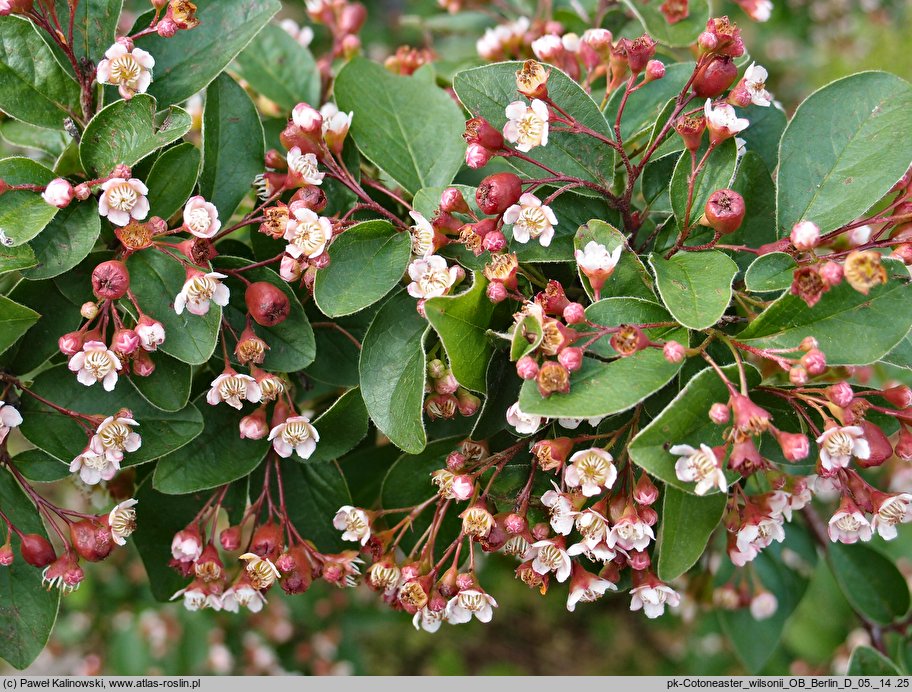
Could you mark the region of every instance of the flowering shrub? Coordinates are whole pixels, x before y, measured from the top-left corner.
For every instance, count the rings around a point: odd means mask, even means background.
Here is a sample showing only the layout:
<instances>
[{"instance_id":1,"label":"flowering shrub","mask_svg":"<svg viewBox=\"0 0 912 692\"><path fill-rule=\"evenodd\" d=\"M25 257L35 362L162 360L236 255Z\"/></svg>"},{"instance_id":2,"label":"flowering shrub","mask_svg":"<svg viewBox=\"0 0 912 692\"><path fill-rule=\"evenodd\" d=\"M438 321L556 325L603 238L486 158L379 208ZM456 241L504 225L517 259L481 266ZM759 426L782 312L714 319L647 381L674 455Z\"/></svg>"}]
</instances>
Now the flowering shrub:
<instances>
[{"instance_id":1,"label":"flowering shrub","mask_svg":"<svg viewBox=\"0 0 912 692\"><path fill-rule=\"evenodd\" d=\"M310 27L271 24L278 0L159 1L126 32L117 32L121 2L0 0L0 108L9 115L3 136L45 154L0 160L1 299L0 558L0 656L22 668L39 653L53 625L59 601L118 546L135 543L158 599L181 599L186 608L259 612L276 593L301 594L317 579L345 588L363 583L422 630L494 617L499 605L475 574L488 553L541 596L558 590L568 608L626 591L630 609L652 619L677 609L714 608L749 670L761 669L808 584L808 572L824 557L877 650L858 651L854 672L896 670L885 656L912 624L906 580L879 548L912 519L912 414L909 270L912 259L912 86L895 76L871 71L836 81L810 96L788 122L732 18L710 15L706 2L598 4L591 14L543 6L536 19L503 16L477 40L478 66L447 74L430 49L399 48L382 66L358 55L365 7L342 0L307 2L321 45L315 60ZM101 514L56 504L50 483L67 480L107 506ZM763 22L770 3L743 0L746 15Z\"/></svg>"}]
</instances>

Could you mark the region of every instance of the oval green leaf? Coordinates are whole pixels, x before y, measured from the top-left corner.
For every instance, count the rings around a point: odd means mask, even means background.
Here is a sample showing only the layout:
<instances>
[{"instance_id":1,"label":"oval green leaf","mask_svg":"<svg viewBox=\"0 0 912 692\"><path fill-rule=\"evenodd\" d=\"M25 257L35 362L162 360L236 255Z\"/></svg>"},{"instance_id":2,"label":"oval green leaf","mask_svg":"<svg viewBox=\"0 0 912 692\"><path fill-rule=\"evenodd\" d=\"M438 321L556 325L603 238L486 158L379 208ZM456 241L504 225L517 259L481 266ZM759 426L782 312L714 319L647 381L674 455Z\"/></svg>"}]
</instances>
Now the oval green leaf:
<instances>
[{"instance_id":1,"label":"oval green leaf","mask_svg":"<svg viewBox=\"0 0 912 692\"><path fill-rule=\"evenodd\" d=\"M731 300L733 280L738 271L736 263L722 252L711 250L696 252L680 252L667 260L656 254L650 255L649 262L655 273L658 291L666 308L680 324L691 329L702 330L716 324L725 312Z\"/></svg>"}]
</instances>

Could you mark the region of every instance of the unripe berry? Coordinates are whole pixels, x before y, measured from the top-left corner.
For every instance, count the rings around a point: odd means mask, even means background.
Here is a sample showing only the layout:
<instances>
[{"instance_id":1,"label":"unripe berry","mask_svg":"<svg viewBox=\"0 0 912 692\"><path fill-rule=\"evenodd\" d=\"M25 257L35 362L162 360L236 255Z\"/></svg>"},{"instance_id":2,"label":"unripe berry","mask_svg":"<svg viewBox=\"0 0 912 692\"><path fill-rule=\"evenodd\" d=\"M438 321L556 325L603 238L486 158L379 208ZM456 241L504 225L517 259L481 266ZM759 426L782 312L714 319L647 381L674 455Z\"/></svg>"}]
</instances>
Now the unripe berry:
<instances>
[{"instance_id":1,"label":"unripe berry","mask_svg":"<svg viewBox=\"0 0 912 692\"><path fill-rule=\"evenodd\" d=\"M737 230L743 222L746 210L744 199L740 194L730 189L720 189L712 193L705 206L705 212L706 218L713 230L722 235L730 234Z\"/></svg>"},{"instance_id":2,"label":"unripe berry","mask_svg":"<svg viewBox=\"0 0 912 692\"><path fill-rule=\"evenodd\" d=\"M47 566L56 559L56 554L52 546L47 539L37 534L26 534L21 537L20 553L27 564L40 568Z\"/></svg>"},{"instance_id":3,"label":"unripe berry","mask_svg":"<svg viewBox=\"0 0 912 692\"><path fill-rule=\"evenodd\" d=\"M493 156L493 152L497 151L503 147L504 141L502 133L491 125L488 121L483 118L473 118L466 122L466 127L463 137L470 146L475 145L480 147L488 151L488 157Z\"/></svg>"},{"instance_id":4,"label":"unripe berry","mask_svg":"<svg viewBox=\"0 0 912 692\"><path fill-rule=\"evenodd\" d=\"M524 380L531 380L536 378L539 371L539 367L535 360L530 356L526 355L518 360L516 366L518 376Z\"/></svg>"},{"instance_id":5,"label":"unripe berry","mask_svg":"<svg viewBox=\"0 0 912 692\"><path fill-rule=\"evenodd\" d=\"M92 273L91 279L94 295L100 299L108 299L115 300L124 296L128 290L130 285L129 273L125 264L118 260L110 260L97 265Z\"/></svg>"},{"instance_id":6,"label":"unripe berry","mask_svg":"<svg viewBox=\"0 0 912 692\"><path fill-rule=\"evenodd\" d=\"M115 545L111 535L110 528L98 520L85 519L70 525L70 536L73 547L80 556L87 561L94 562L104 560L111 552Z\"/></svg>"},{"instance_id":7,"label":"unripe berry","mask_svg":"<svg viewBox=\"0 0 912 692\"><path fill-rule=\"evenodd\" d=\"M440 202L440 211L447 213L468 213L469 209L468 205L460 190L454 187L450 187L445 189L441 195Z\"/></svg>"},{"instance_id":8,"label":"unripe berry","mask_svg":"<svg viewBox=\"0 0 912 692\"><path fill-rule=\"evenodd\" d=\"M576 347L567 347L562 350L558 356L559 361L568 371L573 372L577 371L582 367L583 359L583 349Z\"/></svg>"},{"instance_id":9,"label":"unripe berry","mask_svg":"<svg viewBox=\"0 0 912 692\"><path fill-rule=\"evenodd\" d=\"M575 302L571 302L563 309L563 317L567 324L579 324L585 322L586 320L585 308L579 303Z\"/></svg>"},{"instance_id":10,"label":"unripe berry","mask_svg":"<svg viewBox=\"0 0 912 692\"><path fill-rule=\"evenodd\" d=\"M245 293L245 302L248 310L253 320L263 326L270 327L281 323L287 318L291 308L289 299L283 290L268 282L257 282L249 285Z\"/></svg>"},{"instance_id":11,"label":"unripe berry","mask_svg":"<svg viewBox=\"0 0 912 692\"><path fill-rule=\"evenodd\" d=\"M869 454L867 459L856 458L856 462L860 467L867 468L879 466L885 461L893 456L894 452L893 448L883 430L877 425L868 420L859 422L864 432L864 439L868 442Z\"/></svg>"},{"instance_id":12,"label":"unripe berry","mask_svg":"<svg viewBox=\"0 0 912 692\"><path fill-rule=\"evenodd\" d=\"M739 70L731 58L719 56L713 59L701 72L693 82L693 89L698 98L714 98L722 94L737 78Z\"/></svg>"}]
</instances>

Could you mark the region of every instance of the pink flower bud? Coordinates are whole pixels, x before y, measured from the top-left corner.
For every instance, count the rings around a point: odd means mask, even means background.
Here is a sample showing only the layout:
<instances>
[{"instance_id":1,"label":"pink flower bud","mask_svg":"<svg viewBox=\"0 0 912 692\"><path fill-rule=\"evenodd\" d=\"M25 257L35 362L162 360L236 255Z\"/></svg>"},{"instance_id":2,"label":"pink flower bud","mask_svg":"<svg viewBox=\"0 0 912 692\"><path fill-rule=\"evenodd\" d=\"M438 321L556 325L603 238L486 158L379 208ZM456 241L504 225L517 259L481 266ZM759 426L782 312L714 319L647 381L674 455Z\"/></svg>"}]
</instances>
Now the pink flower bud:
<instances>
[{"instance_id":1,"label":"pink flower bud","mask_svg":"<svg viewBox=\"0 0 912 692\"><path fill-rule=\"evenodd\" d=\"M686 355L684 346L675 341L666 341L663 347L663 354L665 359L670 363L676 364L682 362Z\"/></svg>"},{"instance_id":2,"label":"pink flower bud","mask_svg":"<svg viewBox=\"0 0 912 692\"><path fill-rule=\"evenodd\" d=\"M807 436L799 433L792 433L776 430L775 435L786 461L797 462L808 457L810 446Z\"/></svg>"},{"instance_id":3,"label":"pink flower bud","mask_svg":"<svg viewBox=\"0 0 912 692\"><path fill-rule=\"evenodd\" d=\"M240 439L262 440L269 432L269 428L265 410L261 408L240 419L239 428Z\"/></svg>"},{"instance_id":4,"label":"pink flower bud","mask_svg":"<svg viewBox=\"0 0 912 692\"><path fill-rule=\"evenodd\" d=\"M546 522L541 522L534 525L531 529L532 536L536 541L548 539L550 532L550 525Z\"/></svg>"},{"instance_id":5,"label":"pink flower bud","mask_svg":"<svg viewBox=\"0 0 912 692\"><path fill-rule=\"evenodd\" d=\"M174 36L179 29L177 23L172 19L165 17L159 21L155 28L158 35L164 38L169 38Z\"/></svg>"},{"instance_id":6,"label":"pink flower bud","mask_svg":"<svg viewBox=\"0 0 912 692\"><path fill-rule=\"evenodd\" d=\"M14 563L14 554L11 546L8 542L1 546L0 547L0 565L4 566L8 566Z\"/></svg>"},{"instance_id":7,"label":"pink flower bud","mask_svg":"<svg viewBox=\"0 0 912 692\"><path fill-rule=\"evenodd\" d=\"M132 171L131 167L124 164L116 164L112 170L111 177L128 179L132 178ZM129 41L130 45L128 50L132 50L132 41L125 37L121 37L116 42L121 43L124 41Z\"/></svg>"},{"instance_id":8,"label":"pink flower bud","mask_svg":"<svg viewBox=\"0 0 912 692\"><path fill-rule=\"evenodd\" d=\"M646 82L662 79L665 75L665 66L660 60L651 60L647 63L645 77Z\"/></svg>"},{"instance_id":9,"label":"pink flower bud","mask_svg":"<svg viewBox=\"0 0 912 692\"><path fill-rule=\"evenodd\" d=\"M88 199L91 194L91 190L90 186L84 183L81 183L74 187L74 192L75 198L81 201Z\"/></svg>"},{"instance_id":10,"label":"pink flower bud","mask_svg":"<svg viewBox=\"0 0 912 692\"><path fill-rule=\"evenodd\" d=\"M156 366L149 353L144 350L141 350L134 353L132 366L134 374L141 377L146 377L152 375Z\"/></svg>"},{"instance_id":11,"label":"pink flower bud","mask_svg":"<svg viewBox=\"0 0 912 692\"><path fill-rule=\"evenodd\" d=\"M280 277L287 282L293 282L300 279L304 266L302 262L285 254L280 261Z\"/></svg>"},{"instance_id":12,"label":"pink flower bud","mask_svg":"<svg viewBox=\"0 0 912 692\"><path fill-rule=\"evenodd\" d=\"M711 407L709 411L709 417L712 422L718 425L726 424L730 418L730 411L728 406L720 402L716 402Z\"/></svg>"},{"instance_id":13,"label":"pink flower bud","mask_svg":"<svg viewBox=\"0 0 912 692\"><path fill-rule=\"evenodd\" d=\"M460 452L454 450L448 454L446 462L448 470L455 472L463 468L466 462L466 457Z\"/></svg>"},{"instance_id":14,"label":"pink flower bud","mask_svg":"<svg viewBox=\"0 0 912 692\"><path fill-rule=\"evenodd\" d=\"M306 103L299 103L294 108L292 112L292 121L296 125L305 133L311 134L316 133L320 133L323 125L323 117L321 113Z\"/></svg>"},{"instance_id":15,"label":"pink flower bud","mask_svg":"<svg viewBox=\"0 0 912 692\"><path fill-rule=\"evenodd\" d=\"M88 320L93 320L97 316L99 311L96 303L92 302L85 302L80 308L80 313L82 317Z\"/></svg>"},{"instance_id":16,"label":"pink flower bud","mask_svg":"<svg viewBox=\"0 0 912 692\"><path fill-rule=\"evenodd\" d=\"M654 504L659 497L659 493L658 489L646 473L642 473L634 489L633 499L640 505L647 506Z\"/></svg>"},{"instance_id":17,"label":"pink flower bud","mask_svg":"<svg viewBox=\"0 0 912 692\"><path fill-rule=\"evenodd\" d=\"M902 426L894 450L895 455L903 461L912 461L912 433L906 428Z\"/></svg>"},{"instance_id":18,"label":"pink flower bud","mask_svg":"<svg viewBox=\"0 0 912 692\"><path fill-rule=\"evenodd\" d=\"M469 144L466 151L465 161L467 166L474 169L478 169L484 167L491 159L495 154L479 144Z\"/></svg>"},{"instance_id":19,"label":"pink flower bud","mask_svg":"<svg viewBox=\"0 0 912 692\"><path fill-rule=\"evenodd\" d=\"M481 400L473 394L462 388L459 388L456 393L458 410L463 417L472 417L478 410L481 404Z\"/></svg>"},{"instance_id":20,"label":"pink flower bud","mask_svg":"<svg viewBox=\"0 0 912 692\"><path fill-rule=\"evenodd\" d=\"M846 382L842 381L826 388L826 395L829 400L836 405L842 408L849 406L855 396L851 386Z\"/></svg>"},{"instance_id":21,"label":"pink flower bud","mask_svg":"<svg viewBox=\"0 0 912 692\"><path fill-rule=\"evenodd\" d=\"M532 380L536 378L539 371L539 367L535 360L530 356L526 355L519 359L516 364L517 373L520 378L524 380Z\"/></svg>"},{"instance_id":22,"label":"pink flower bud","mask_svg":"<svg viewBox=\"0 0 912 692\"><path fill-rule=\"evenodd\" d=\"M447 213L469 213L469 207L461 191L454 187L449 187L442 192L440 200L440 210Z\"/></svg>"},{"instance_id":23,"label":"pink flower bud","mask_svg":"<svg viewBox=\"0 0 912 692\"><path fill-rule=\"evenodd\" d=\"M800 342L799 347L801 350L806 352L813 349L817 349L819 345L815 337L811 336L807 336Z\"/></svg>"},{"instance_id":24,"label":"pink flower bud","mask_svg":"<svg viewBox=\"0 0 912 692\"><path fill-rule=\"evenodd\" d=\"M884 390L879 393L895 407L901 409L909 408L912 404L912 389L905 385L898 385Z\"/></svg>"},{"instance_id":25,"label":"pink flower bud","mask_svg":"<svg viewBox=\"0 0 912 692\"><path fill-rule=\"evenodd\" d=\"M718 44L718 41L715 35L707 31L703 31L698 38L698 45L704 53L709 53L715 50Z\"/></svg>"},{"instance_id":26,"label":"pink flower bud","mask_svg":"<svg viewBox=\"0 0 912 692\"><path fill-rule=\"evenodd\" d=\"M49 183L42 195L42 197L46 203L52 206L60 208L64 208L68 206L75 196L75 191L72 185L65 178L56 178Z\"/></svg>"},{"instance_id":27,"label":"pink flower bud","mask_svg":"<svg viewBox=\"0 0 912 692\"><path fill-rule=\"evenodd\" d=\"M571 302L563 309L563 317L567 324L578 324L586 322L585 308L579 303L575 302Z\"/></svg>"},{"instance_id":28,"label":"pink flower bud","mask_svg":"<svg viewBox=\"0 0 912 692\"><path fill-rule=\"evenodd\" d=\"M819 273L824 282L831 287L839 284L843 279L843 266L833 261L828 261L819 269Z\"/></svg>"},{"instance_id":29,"label":"pink flower bud","mask_svg":"<svg viewBox=\"0 0 912 692\"><path fill-rule=\"evenodd\" d=\"M807 369L802 365L798 364L791 367L789 371L789 379L792 385L801 386L806 384L809 378Z\"/></svg>"},{"instance_id":30,"label":"pink flower bud","mask_svg":"<svg viewBox=\"0 0 912 692\"><path fill-rule=\"evenodd\" d=\"M240 547L241 539L241 529L237 526L229 526L221 531L219 537L222 548L227 551L235 551Z\"/></svg>"},{"instance_id":31,"label":"pink flower bud","mask_svg":"<svg viewBox=\"0 0 912 692\"><path fill-rule=\"evenodd\" d=\"M510 513L504 520L504 528L506 532L512 535L522 534L528 530L528 521L524 516L514 513Z\"/></svg>"},{"instance_id":32,"label":"pink flower bud","mask_svg":"<svg viewBox=\"0 0 912 692\"><path fill-rule=\"evenodd\" d=\"M508 291L502 282L494 281L487 286L486 293L489 300L493 303L500 303L508 297Z\"/></svg>"},{"instance_id":33,"label":"pink flower bud","mask_svg":"<svg viewBox=\"0 0 912 692\"><path fill-rule=\"evenodd\" d=\"M650 526L654 526L658 519L658 513L651 507L648 506L642 507L638 510L638 517L645 523Z\"/></svg>"},{"instance_id":34,"label":"pink flower bud","mask_svg":"<svg viewBox=\"0 0 912 692\"><path fill-rule=\"evenodd\" d=\"M574 372L582 367L583 361L583 351L581 348L573 347L567 347L562 350L558 356L559 361L569 372Z\"/></svg>"},{"instance_id":35,"label":"pink flower bud","mask_svg":"<svg viewBox=\"0 0 912 692\"><path fill-rule=\"evenodd\" d=\"M825 354L818 349L814 348L805 353L801 358L800 362L807 371L810 376L817 376L823 374L827 368L827 364Z\"/></svg>"},{"instance_id":36,"label":"pink flower bud","mask_svg":"<svg viewBox=\"0 0 912 692\"><path fill-rule=\"evenodd\" d=\"M82 332L75 331L62 335L58 340L58 347L61 353L68 356L71 356L82 350L82 346L84 342L84 336Z\"/></svg>"},{"instance_id":37,"label":"pink flower bud","mask_svg":"<svg viewBox=\"0 0 912 692\"><path fill-rule=\"evenodd\" d=\"M452 492L455 498L460 501L465 501L471 498L474 492L475 483L470 475L462 474L456 476L453 481Z\"/></svg>"},{"instance_id":38,"label":"pink flower bud","mask_svg":"<svg viewBox=\"0 0 912 692\"><path fill-rule=\"evenodd\" d=\"M492 253L499 253L506 249L507 242L505 237L501 231L493 231L486 234L482 240L482 247L486 250Z\"/></svg>"},{"instance_id":39,"label":"pink flower bud","mask_svg":"<svg viewBox=\"0 0 912 692\"><path fill-rule=\"evenodd\" d=\"M111 349L126 355L132 354L140 345L140 338L134 330L130 329L119 329L114 333L111 344Z\"/></svg>"},{"instance_id":40,"label":"pink flower bud","mask_svg":"<svg viewBox=\"0 0 912 692\"><path fill-rule=\"evenodd\" d=\"M790 233L790 240L796 249L803 251L809 251L816 247L820 239L820 231L815 223L808 221L802 221L795 224Z\"/></svg>"},{"instance_id":41,"label":"pink flower bud","mask_svg":"<svg viewBox=\"0 0 912 692\"><path fill-rule=\"evenodd\" d=\"M628 563L632 569L639 571L645 570L649 568L651 564L651 561L648 553L644 551L634 550L629 552L628 557Z\"/></svg>"}]
</instances>

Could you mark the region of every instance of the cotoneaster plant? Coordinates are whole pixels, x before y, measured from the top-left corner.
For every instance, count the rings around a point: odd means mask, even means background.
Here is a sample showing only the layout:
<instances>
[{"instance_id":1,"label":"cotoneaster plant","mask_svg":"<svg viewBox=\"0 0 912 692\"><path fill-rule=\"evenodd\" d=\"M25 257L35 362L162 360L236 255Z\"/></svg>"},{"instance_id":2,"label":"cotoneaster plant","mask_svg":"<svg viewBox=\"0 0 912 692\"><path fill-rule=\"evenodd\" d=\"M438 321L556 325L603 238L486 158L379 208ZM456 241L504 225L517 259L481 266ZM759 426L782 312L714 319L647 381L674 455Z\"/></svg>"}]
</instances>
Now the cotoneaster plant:
<instances>
[{"instance_id":1,"label":"cotoneaster plant","mask_svg":"<svg viewBox=\"0 0 912 692\"><path fill-rule=\"evenodd\" d=\"M271 598L302 593L316 580L367 588L423 630L493 618L499 606L475 573L480 560L495 561L542 595L566 599L567 609L604 597L623 598L650 619L672 610L715 609L748 669L761 669L818 560L825 557L875 649L889 655L911 625L906 579L880 549L912 519L911 263L912 259L912 86L881 71L856 74L817 90L787 120L732 18L712 15L706 2L542 3L529 18L476 3L441 2L450 13L481 9L490 17L472 66L454 71L432 47L397 49L381 65L359 56L365 6L341 0L307 1L313 28L270 21L281 7L277 0L157 1L124 32L118 0L0 0L0 105L3 137L34 153L0 160L0 350L0 530L0 656L22 668L44 647L62 595L78 588L96 563L130 541L138 547L155 596L196 609L260 611ZM87 490L85 506L59 506L51 483L75 484ZM864 654L851 670L893 668L886 658ZM767 19L769 2L739 2L752 19Z\"/></svg>"}]
</instances>

